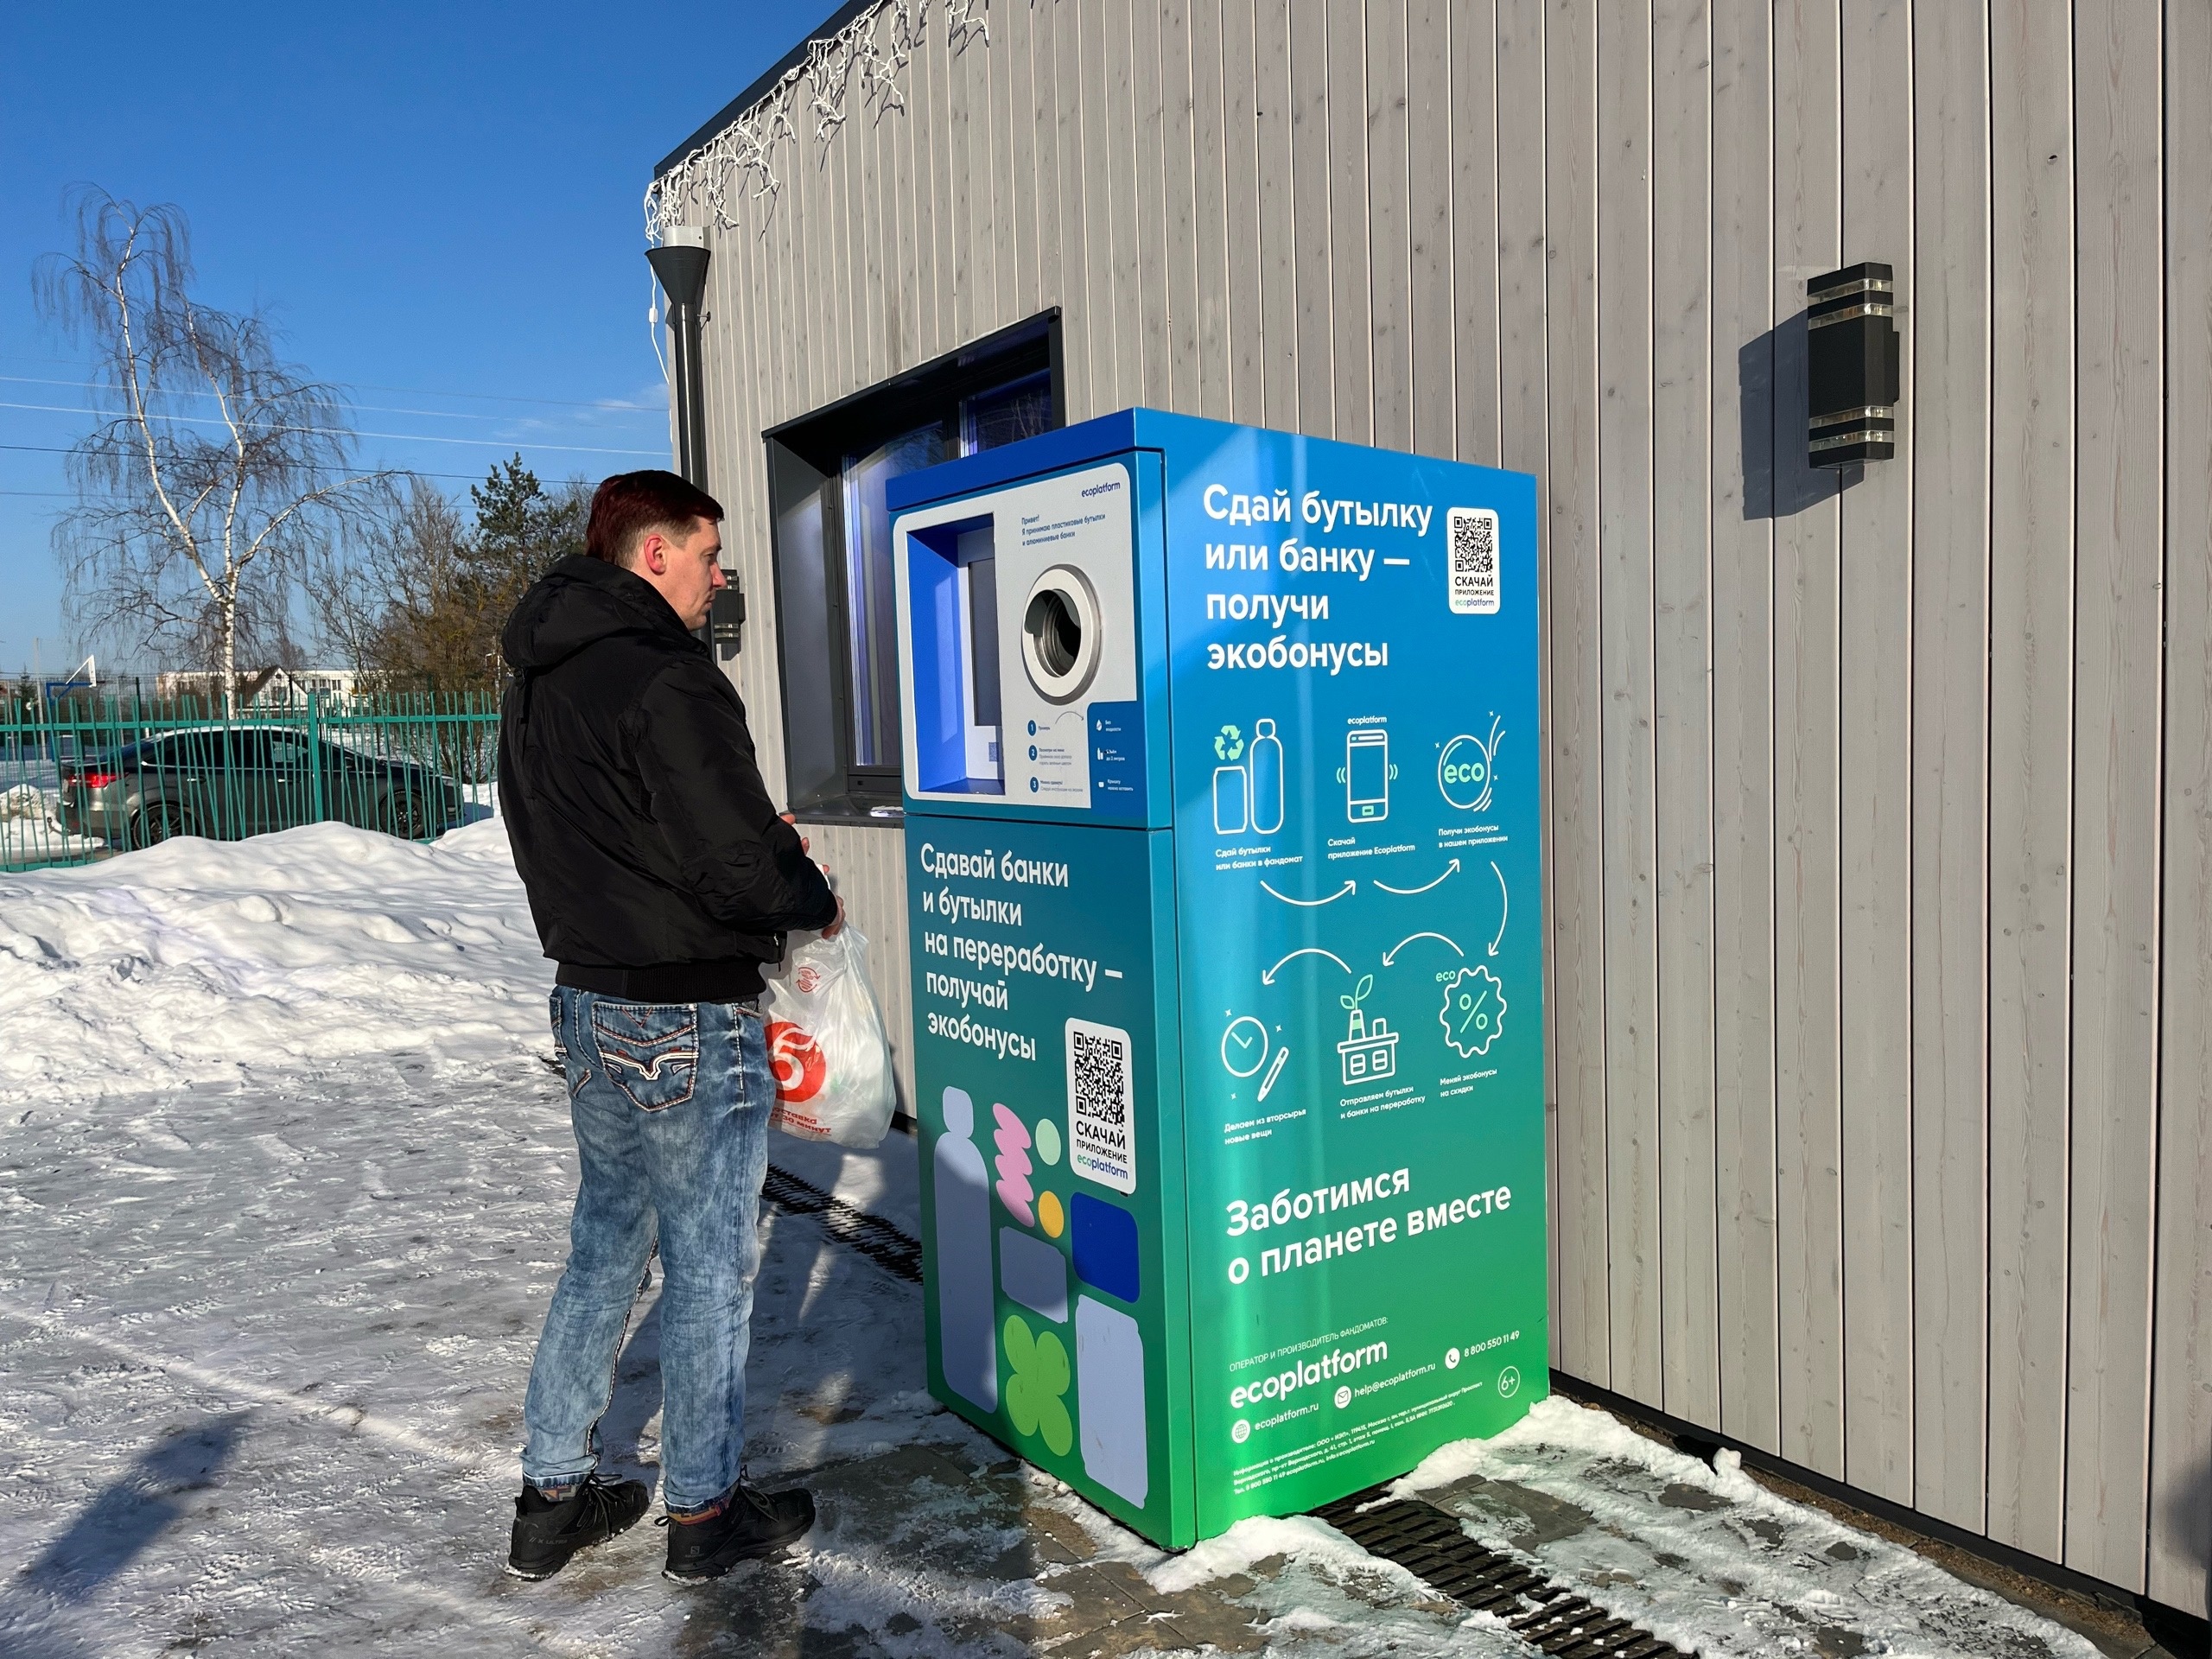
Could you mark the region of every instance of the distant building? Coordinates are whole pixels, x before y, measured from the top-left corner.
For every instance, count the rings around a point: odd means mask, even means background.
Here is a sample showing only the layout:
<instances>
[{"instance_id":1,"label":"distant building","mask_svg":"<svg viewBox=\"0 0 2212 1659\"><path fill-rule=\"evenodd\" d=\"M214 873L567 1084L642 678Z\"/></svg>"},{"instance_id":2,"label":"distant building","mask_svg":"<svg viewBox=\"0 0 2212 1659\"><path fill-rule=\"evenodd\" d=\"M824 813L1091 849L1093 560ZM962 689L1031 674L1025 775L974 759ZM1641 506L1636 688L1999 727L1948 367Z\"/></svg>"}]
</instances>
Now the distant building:
<instances>
[{"instance_id":1,"label":"distant building","mask_svg":"<svg viewBox=\"0 0 2212 1659\"><path fill-rule=\"evenodd\" d=\"M358 675L355 670L341 668L279 669L244 699L244 706L259 709L304 707L313 695L334 702L350 700L355 694ZM211 671L171 671L156 676L156 695L164 699L187 696L211 699L220 698L222 676ZM246 676L244 683L251 686L251 676Z\"/></svg>"}]
</instances>

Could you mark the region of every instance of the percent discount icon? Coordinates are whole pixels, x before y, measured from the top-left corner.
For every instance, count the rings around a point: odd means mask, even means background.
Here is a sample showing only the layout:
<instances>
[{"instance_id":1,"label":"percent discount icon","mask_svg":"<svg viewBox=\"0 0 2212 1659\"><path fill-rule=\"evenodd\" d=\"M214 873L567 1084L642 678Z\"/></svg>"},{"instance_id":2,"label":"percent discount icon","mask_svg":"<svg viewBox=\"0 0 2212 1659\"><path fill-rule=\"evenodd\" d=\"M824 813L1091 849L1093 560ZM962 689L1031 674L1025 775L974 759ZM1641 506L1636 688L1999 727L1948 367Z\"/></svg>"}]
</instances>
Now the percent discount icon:
<instances>
[{"instance_id":1,"label":"percent discount icon","mask_svg":"<svg viewBox=\"0 0 2212 1659\"><path fill-rule=\"evenodd\" d=\"M791 1021L773 1021L768 1027L766 1035L772 1073L776 1084L779 1101L796 1105L810 1100L820 1090L826 1076L826 1060L813 1035Z\"/></svg>"},{"instance_id":2,"label":"percent discount icon","mask_svg":"<svg viewBox=\"0 0 2212 1659\"><path fill-rule=\"evenodd\" d=\"M1440 1015L1447 1044L1464 1058L1484 1056L1498 1035L1507 1006L1499 978L1486 966L1476 966L1443 976L1445 996Z\"/></svg>"}]
</instances>

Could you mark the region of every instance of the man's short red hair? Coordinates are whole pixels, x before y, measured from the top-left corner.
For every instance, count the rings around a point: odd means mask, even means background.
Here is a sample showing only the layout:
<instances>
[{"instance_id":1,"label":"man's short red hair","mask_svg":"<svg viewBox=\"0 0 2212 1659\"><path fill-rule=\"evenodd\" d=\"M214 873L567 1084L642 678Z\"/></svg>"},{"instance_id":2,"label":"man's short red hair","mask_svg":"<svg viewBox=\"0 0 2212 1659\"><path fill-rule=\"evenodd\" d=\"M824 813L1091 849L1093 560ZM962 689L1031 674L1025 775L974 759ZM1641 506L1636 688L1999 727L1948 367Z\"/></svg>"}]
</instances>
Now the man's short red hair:
<instances>
[{"instance_id":1,"label":"man's short red hair","mask_svg":"<svg viewBox=\"0 0 2212 1659\"><path fill-rule=\"evenodd\" d=\"M677 538L689 537L700 518L718 523L726 516L716 499L671 471L649 469L610 475L598 486L592 501L586 533L586 551L591 557L627 567L645 537L655 531Z\"/></svg>"}]
</instances>

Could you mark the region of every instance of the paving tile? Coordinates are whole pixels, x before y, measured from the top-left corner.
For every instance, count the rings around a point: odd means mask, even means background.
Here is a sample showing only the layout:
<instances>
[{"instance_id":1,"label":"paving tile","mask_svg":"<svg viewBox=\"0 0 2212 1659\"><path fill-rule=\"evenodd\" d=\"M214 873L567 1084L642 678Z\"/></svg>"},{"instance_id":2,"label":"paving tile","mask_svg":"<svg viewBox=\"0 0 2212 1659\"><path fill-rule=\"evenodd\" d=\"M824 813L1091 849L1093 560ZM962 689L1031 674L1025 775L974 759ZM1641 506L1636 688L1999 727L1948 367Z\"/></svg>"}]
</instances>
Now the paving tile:
<instances>
[{"instance_id":1,"label":"paving tile","mask_svg":"<svg viewBox=\"0 0 2212 1659\"><path fill-rule=\"evenodd\" d=\"M1113 1575L1094 1566L1081 1566L1069 1571L1052 1573L1039 1580L1048 1590L1073 1598L1073 1605L1047 1621L1039 1621L1039 1629L1054 1637L1074 1634L1119 1622L1148 1611L1127 1593Z\"/></svg>"},{"instance_id":2,"label":"paving tile","mask_svg":"<svg viewBox=\"0 0 2212 1659\"><path fill-rule=\"evenodd\" d=\"M1040 1505L1032 1505L1023 1510L1021 1518L1039 1548L1041 1558L1073 1562L1088 1560L1095 1555L1097 1548L1084 1529L1069 1516Z\"/></svg>"},{"instance_id":3,"label":"paving tile","mask_svg":"<svg viewBox=\"0 0 2212 1659\"><path fill-rule=\"evenodd\" d=\"M1236 1654L1263 1651L1268 1644L1266 1637L1256 1627L1255 1615L1247 1609L1220 1601L1209 1602L1195 1597L1173 1614L1160 1619L1160 1626L1183 1645L1195 1649L1210 1648L1224 1653Z\"/></svg>"},{"instance_id":4,"label":"paving tile","mask_svg":"<svg viewBox=\"0 0 2212 1659\"><path fill-rule=\"evenodd\" d=\"M1194 1644L1167 1619L1139 1612L1122 1620L1065 1638L1052 1637L1038 1642L1035 1653L1054 1659L1125 1659L1131 1656L1184 1654L1197 1651Z\"/></svg>"}]
</instances>

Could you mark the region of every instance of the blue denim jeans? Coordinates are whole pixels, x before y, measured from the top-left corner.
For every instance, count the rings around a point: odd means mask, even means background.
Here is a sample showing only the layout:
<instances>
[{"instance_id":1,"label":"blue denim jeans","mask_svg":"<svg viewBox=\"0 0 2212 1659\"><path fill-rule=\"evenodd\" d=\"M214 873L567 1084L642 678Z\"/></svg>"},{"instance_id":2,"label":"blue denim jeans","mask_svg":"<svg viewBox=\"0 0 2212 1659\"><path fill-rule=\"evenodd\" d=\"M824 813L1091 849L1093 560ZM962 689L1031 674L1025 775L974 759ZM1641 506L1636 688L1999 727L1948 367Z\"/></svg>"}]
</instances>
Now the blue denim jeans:
<instances>
[{"instance_id":1,"label":"blue denim jeans","mask_svg":"<svg viewBox=\"0 0 2212 1659\"><path fill-rule=\"evenodd\" d=\"M553 1027L565 1067L582 1173L570 1228L570 1255L555 1290L534 1360L525 1404L524 1478L551 1497L565 1496L596 1467L599 1421L611 1404L614 1369L658 1228L661 1259L662 1497L671 1516L712 1514L741 1476L750 1310L760 1259L757 1220L774 1093L762 1022L755 1008L742 1004L646 1004L563 987L552 994Z\"/></svg>"}]
</instances>

